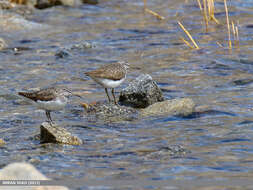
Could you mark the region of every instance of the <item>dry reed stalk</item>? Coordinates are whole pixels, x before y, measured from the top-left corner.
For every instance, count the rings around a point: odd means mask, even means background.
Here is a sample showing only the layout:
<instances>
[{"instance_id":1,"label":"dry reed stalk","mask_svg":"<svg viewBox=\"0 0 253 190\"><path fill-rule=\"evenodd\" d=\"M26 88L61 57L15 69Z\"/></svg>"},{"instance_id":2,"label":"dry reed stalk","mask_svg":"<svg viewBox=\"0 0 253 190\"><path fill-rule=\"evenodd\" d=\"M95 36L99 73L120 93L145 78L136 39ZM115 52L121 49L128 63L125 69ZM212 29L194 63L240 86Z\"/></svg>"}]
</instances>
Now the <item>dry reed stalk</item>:
<instances>
[{"instance_id":1,"label":"dry reed stalk","mask_svg":"<svg viewBox=\"0 0 253 190\"><path fill-rule=\"evenodd\" d=\"M198 1L198 4L201 12L203 10L202 7L200 0L196 0Z\"/></svg>"},{"instance_id":2,"label":"dry reed stalk","mask_svg":"<svg viewBox=\"0 0 253 190\"><path fill-rule=\"evenodd\" d=\"M230 31L230 27L229 18L227 4L226 0L224 0L224 5L226 14L227 28L229 42L228 43L229 49L232 49L231 35Z\"/></svg>"},{"instance_id":3,"label":"dry reed stalk","mask_svg":"<svg viewBox=\"0 0 253 190\"><path fill-rule=\"evenodd\" d=\"M216 19L214 15L215 11L214 0L208 0L210 5L210 9L211 9L210 13L209 17L210 15L210 20L213 20L216 24L220 24L218 20Z\"/></svg>"},{"instance_id":4,"label":"dry reed stalk","mask_svg":"<svg viewBox=\"0 0 253 190\"><path fill-rule=\"evenodd\" d=\"M238 26L235 27L236 35L237 46L239 49L239 33Z\"/></svg>"},{"instance_id":5,"label":"dry reed stalk","mask_svg":"<svg viewBox=\"0 0 253 190\"><path fill-rule=\"evenodd\" d=\"M144 10L148 9L147 8L147 0L143 0L144 6Z\"/></svg>"},{"instance_id":6,"label":"dry reed stalk","mask_svg":"<svg viewBox=\"0 0 253 190\"><path fill-rule=\"evenodd\" d=\"M199 47L195 41L192 37L191 35L185 28L181 23L182 22L178 21L179 26L181 27L184 32L185 32L192 42L195 48L195 49L199 49Z\"/></svg>"},{"instance_id":7,"label":"dry reed stalk","mask_svg":"<svg viewBox=\"0 0 253 190\"><path fill-rule=\"evenodd\" d=\"M190 44L190 43L182 37L180 35L180 38L186 45L192 49L196 49L191 45Z\"/></svg>"},{"instance_id":8,"label":"dry reed stalk","mask_svg":"<svg viewBox=\"0 0 253 190\"><path fill-rule=\"evenodd\" d=\"M203 15L206 27L206 32L208 32L208 23L207 10L207 4L206 0L203 0L203 4L204 8Z\"/></svg>"},{"instance_id":9,"label":"dry reed stalk","mask_svg":"<svg viewBox=\"0 0 253 190\"><path fill-rule=\"evenodd\" d=\"M164 20L166 18L153 11L147 8L146 7L145 11L154 16L158 19L160 20Z\"/></svg>"},{"instance_id":10,"label":"dry reed stalk","mask_svg":"<svg viewBox=\"0 0 253 190\"><path fill-rule=\"evenodd\" d=\"M208 13L209 19L210 20L211 20L211 16L212 12L211 14L212 10L212 5L211 0L207 0Z\"/></svg>"},{"instance_id":11,"label":"dry reed stalk","mask_svg":"<svg viewBox=\"0 0 253 190\"><path fill-rule=\"evenodd\" d=\"M233 20L232 22L231 26L232 24L232 29L233 35L234 45L237 46L236 35L235 26Z\"/></svg>"}]
</instances>

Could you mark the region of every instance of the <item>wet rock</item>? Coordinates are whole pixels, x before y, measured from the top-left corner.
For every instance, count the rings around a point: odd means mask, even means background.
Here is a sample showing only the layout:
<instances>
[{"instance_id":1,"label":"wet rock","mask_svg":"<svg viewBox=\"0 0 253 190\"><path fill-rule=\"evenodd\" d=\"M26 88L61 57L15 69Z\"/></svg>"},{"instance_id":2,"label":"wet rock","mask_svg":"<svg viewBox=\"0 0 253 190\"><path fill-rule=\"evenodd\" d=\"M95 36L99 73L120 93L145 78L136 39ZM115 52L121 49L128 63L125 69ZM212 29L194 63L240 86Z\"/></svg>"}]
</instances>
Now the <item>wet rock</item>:
<instances>
[{"instance_id":1,"label":"wet rock","mask_svg":"<svg viewBox=\"0 0 253 190\"><path fill-rule=\"evenodd\" d=\"M22 5L20 4L25 5L32 7L38 8L39 9L43 9L55 6L62 5L70 6L74 7L79 6L83 3L90 4L97 4L98 2L98 0L10 0L11 3ZM6 7L6 4L5 6L2 7ZM2 4L4 5L3 2Z\"/></svg>"},{"instance_id":2,"label":"wet rock","mask_svg":"<svg viewBox=\"0 0 253 190\"><path fill-rule=\"evenodd\" d=\"M5 141L2 139L0 139L0 146L5 144Z\"/></svg>"},{"instance_id":3,"label":"wet rock","mask_svg":"<svg viewBox=\"0 0 253 190\"><path fill-rule=\"evenodd\" d=\"M8 12L4 12L4 14L0 14L0 27L4 28L5 31L23 30L26 29L44 29L48 28L48 26L44 24L37 23L29 20L27 20L22 16L17 13L16 13L9 11Z\"/></svg>"},{"instance_id":4,"label":"wet rock","mask_svg":"<svg viewBox=\"0 0 253 190\"><path fill-rule=\"evenodd\" d=\"M188 153L190 153L190 151L186 149L181 145L167 145L169 146L160 147L158 151L155 151L150 153L146 155L146 158L151 159L158 160L162 161L163 160L167 160L172 158L170 157L181 157L187 154Z\"/></svg>"},{"instance_id":5,"label":"wet rock","mask_svg":"<svg viewBox=\"0 0 253 190\"><path fill-rule=\"evenodd\" d=\"M95 120L100 119L106 121L114 121L131 120L136 119L138 114L137 110L133 109L134 108L123 106L113 104L115 103L100 102L96 102L93 104L88 104L84 103L81 105L85 108L86 112L87 115L91 117L87 118L90 120L94 119Z\"/></svg>"},{"instance_id":6,"label":"wet rock","mask_svg":"<svg viewBox=\"0 0 253 190\"><path fill-rule=\"evenodd\" d=\"M95 45L86 41L83 41L83 42L73 45L62 48L58 50L55 54L56 57L59 58L65 58L71 55L71 51L72 52L76 50L80 51L84 51L88 49L96 47L95 46Z\"/></svg>"},{"instance_id":7,"label":"wet rock","mask_svg":"<svg viewBox=\"0 0 253 190\"><path fill-rule=\"evenodd\" d=\"M36 0L36 2L34 6L35 8L42 9L48 8L50 7L57 6L61 5L70 6L74 7L79 6L82 4L81 0ZM35 0L31 0L33 1Z\"/></svg>"},{"instance_id":8,"label":"wet rock","mask_svg":"<svg viewBox=\"0 0 253 190\"><path fill-rule=\"evenodd\" d=\"M65 58L71 55L70 54L67 50L61 49L63 50L58 50L55 55L57 58Z\"/></svg>"},{"instance_id":9,"label":"wet rock","mask_svg":"<svg viewBox=\"0 0 253 190\"><path fill-rule=\"evenodd\" d=\"M153 116L158 115L173 115L188 116L192 114L195 110L195 104L192 99L186 98L180 98L182 99L177 99L167 100L162 102L158 102L146 108L141 110L141 114L144 116L149 116L149 115Z\"/></svg>"},{"instance_id":10,"label":"wet rock","mask_svg":"<svg viewBox=\"0 0 253 190\"><path fill-rule=\"evenodd\" d=\"M154 81L153 80L151 76L147 74L142 74L129 84L126 88L121 91L119 99L119 102L124 105L130 106L136 108L144 108L149 106L156 102L160 102L164 100L161 89L157 86L156 82Z\"/></svg>"},{"instance_id":11,"label":"wet rock","mask_svg":"<svg viewBox=\"0 0 253 190\"><path fill-rule=\"evenodd\" d=\"M74 136L69 132L65 129L54 124L51 125L47 122L45 122L41 124L40 129L40 141L43 143L58 143L74 145L81 145L82 143L82 139L81 141L78 137Z\"/></svg>"},{"instance_id":12,"label":"wet rock","mask_svg":"<svg viewBox=\"0 0 253 190\"><path fill-rule=\"evenodd\" d=\"M13 5L9 2L11 1L5 0L1 0L0 3L0 9L9 9L13 8Z\"/></svg>"},{"instance_id":13,"label":"wet rock","mask_svg":"<svg viewBox=\"0 0 253 190\"><path fill-rule=\"evenodd\" d=\"M247 79L241 79L233 81L234 84L237 85L247 85L253 83L253 79L251 78Z\"/></svg>"},{"instance_id":14,"label":"wet rock","mask_svg":"<svg viewBox=\"0 0 253 190\"><path fill-rule=\"evenodd\" d=\"M95 47L95 45L91 43L86 41L83 41L79 43L71 46L71 47L68 48L71 50L75 50L75 49L79 50L83 50L93 48Z\"/></svg>"},{"instance_id":15,"label":"wet rock","mask_svg":"<svg viewBox=\"0 0 253 190\"><path fill-rule=\"evenodd\" d=\"M100 2L97 0L82 0L83 3L90 4L98 4Z\"/></svg>"},{"instance_id":16,"label":"wet rock","mask_svg":"<svg viewBox=\"0 0 253 190\"><path fill-rule=\"evenodd\" d=\"M45 176L36 169L33 165L26 163L13 163L11 164L10 164L0 170L0 179L3 180L51 180ZM22 186L0 186L0 190L11 190L15 189L24 190L68 190L68 188L67 187L59 186L28 186L30 187Z\"/></svg>"},{"instance_id":17,"label":"wet rock","mask_svg":"<svg viewBox=\"0 0 253 190\"><path fill-rule=\"evenodd\" d=\"M0 38L0 50L2 50L6 48L7 46L7 44L4 39Z\"/></svg>"}]
</instances>

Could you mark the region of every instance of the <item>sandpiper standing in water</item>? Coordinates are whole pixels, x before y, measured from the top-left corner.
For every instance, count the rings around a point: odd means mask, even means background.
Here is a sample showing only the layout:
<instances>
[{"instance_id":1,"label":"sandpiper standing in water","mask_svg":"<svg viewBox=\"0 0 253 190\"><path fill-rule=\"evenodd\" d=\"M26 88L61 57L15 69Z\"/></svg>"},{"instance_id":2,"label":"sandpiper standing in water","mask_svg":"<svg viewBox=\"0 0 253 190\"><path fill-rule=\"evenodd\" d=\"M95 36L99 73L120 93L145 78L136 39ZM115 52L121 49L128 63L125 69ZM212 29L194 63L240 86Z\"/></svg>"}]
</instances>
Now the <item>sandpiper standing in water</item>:
<instances>
[{"instance_id":1,"label":"sandpiper standing in water","mask_svg":"<svg viewBox=\"0 0 253 190\"><path fill-rule=\"evenodd\" d=\"M111 102L111 100L107 90L107 88L111 88L113 90L111 90L115 105L117 103L114 92L114 88L118 87L125 79L126 77L128 67L129 69L129 64L125 62L115 62L117 63L113 63L105 65L104 65L97 69L89 72L84 73L93 79L93 80L105 88L105 91L107 95L109 102Z\"/></svg>"},{"instance_id":2,"label":"sandpiper standing in water","mask_svg":"<svg viewBox=\"0 0 253 190\"><path fill-rule=\"evenodd\" d=\"M62 110L66 105L70 96L73 95L71 91L69 89L56 87L49 87L51 88L46 88L41 90L30 92L19 92L18 94L28 99L33 103L40 109L46 110L45 111L46 115L49 122L51 125L53 122L50 113L51 111L55 111ZM77 96L79 95L74 95Z\"/></svg>"}]
</instances>

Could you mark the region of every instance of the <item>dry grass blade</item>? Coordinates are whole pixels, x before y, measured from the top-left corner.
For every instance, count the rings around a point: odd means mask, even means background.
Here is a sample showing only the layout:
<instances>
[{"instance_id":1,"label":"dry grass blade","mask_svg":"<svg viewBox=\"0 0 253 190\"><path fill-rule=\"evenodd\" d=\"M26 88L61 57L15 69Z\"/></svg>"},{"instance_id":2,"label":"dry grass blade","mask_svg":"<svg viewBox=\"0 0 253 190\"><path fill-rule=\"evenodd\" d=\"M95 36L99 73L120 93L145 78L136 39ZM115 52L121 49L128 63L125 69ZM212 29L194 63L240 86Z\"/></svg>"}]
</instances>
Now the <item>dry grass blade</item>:
<instances>
[{"instance_id":1,"label":"dry grass blade","mask_svg":"<svg viewBox=\"0 0 253 190\"><path fill-rule=\"evenodd\" d=\"M160 20L164 20L166 18L153 11L147 8L146 7L145 11L154 16L158 19Z\"/></svg>"},{"instance_id":2,"label":"dry grass blade","mask_svg":"<svg viewBox=\"0 0 253 190\"><path fill-rule=\"evenodd\" d=\"M215 11L214 0L208 0L210 7L210 16L209 14L210 20L212 20L217 24L219 24L219 21L215 18L214 13Z\"/></svg>"},{"instance_id":3,"label":"dry grass blade","mask_svg":"<svg viewBox=\"0 0 253 190\"><path fill-rule=\"evenodd\" d=\"M200 11L202 11L202 6L200 0L196 0L198 1L198 6L199 4Z\"/></svg>"},{"instance_id":4,"label":"dry grass blade","mask_svg":"<svg viewBox=\"0 0 253 190\"><path fill-rule=\"evenodd\" d=\"M147 1L145 0L143 0L144 6L144 11L147 7Z\"/></svg>"},{"instance_id":5,"label":"dry grass blade","mask_svg":"<svg viewBox=\"0 0 253 190\"><path fill-rule=\"evenodd\" d=\"M206 0L203 0L203 4L204 8L203 15L206 27L206 32L208 32L208 23L207 10L207 4Z\"/></svg>"},{"instance_id":6,"label":"dry grass blade","mask_svg":"<svg viewBox=\"0 0 253 190\"><path fill-rule=\"evenodd\" d=\"M190 39L194 45L195 49L199 49L199 47L195 41L192 37L191 35L185 28L181 23L181 22L178 21L178 22L179 25L182 29L187 35Z\"/></svg>"},{"instance_id":7,"label":"dry grass blade","mask_svg":"<svg viewBox=\"0 0 253 190\"><path fill-rule=\"evenodd\" d=\"M182 37L180 35L180 38L186 45L192 49L195 49L189 42Z\"/></svg>"},{"instance_id":8,"label":"dry grass blade","mask_svg":"<svg viewBox=\"0 0 253 190\"><path fill-rule=\"evenodd\" d=\"M228 34L229 43L228 46L229 44L229 49L232 49L231 37L230 30L230 25L228 11L227 4L226 0L224 0L224 4L226 15L227 26Z\"/></svg>"},{"instance_id":9,"label":"dry grass blade","mask_svg":"<svg viewBox=\"0 0 253 190\"><path fill-rule=\"evenodd\" d=\"M211 20L213 20L216 24L220 24L220 22L216 19L214 15L211 15Z\"/></svg>"},{"instance_id":10,"label":"dry grass blade","mask_svg":"<svg viewBox=\"0 0 253 190\"><path fill-rule=\"evenodd\" d=\"M237 45L236 36L235 26L233 20L232 22L232 29L234 42L235 46Z\"/></svg>"},{"instance_id":11,"label":"dry grass blade","mask_svg":"<svg viewBox=\"0 0 253 190\"><path fill-rule=\"evenodd\" d=\"M239 33L238 26L235 27L236 34L236 38L238 49L239 47Z\"/></svg>"},{"instance_id":12,"label":"dry grass blade","mask_svg":"<svg viewBox=\"0 0 253 190\"><path fill-rule=\"evenodd\" d=\"M212 10L212 5L211 0L207 0L207 4L208 10L209 20L211 20Z\"/></svg>"}]
</instances>

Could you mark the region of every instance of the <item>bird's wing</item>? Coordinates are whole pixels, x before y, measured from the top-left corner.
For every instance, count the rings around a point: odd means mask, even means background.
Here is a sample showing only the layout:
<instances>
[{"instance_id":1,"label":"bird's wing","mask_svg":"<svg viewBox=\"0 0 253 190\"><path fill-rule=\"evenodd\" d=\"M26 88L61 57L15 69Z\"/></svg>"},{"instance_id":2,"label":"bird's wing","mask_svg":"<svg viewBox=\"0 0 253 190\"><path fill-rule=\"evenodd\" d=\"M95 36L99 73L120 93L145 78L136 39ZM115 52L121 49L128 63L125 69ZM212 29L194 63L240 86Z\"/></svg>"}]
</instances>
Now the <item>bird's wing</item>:
<instances>
[{"instance_id":1,"label":"bird's wing","mask_svg":"<svg viewBox=\"0 0 253 190\"><path fill-rule=\"evenodd\" d=\"M117 63L112 63L114 64L109 64L101 67L95 70L88 72L84 73L87 75L91 77L102 78L114 80L119 80L123 78L124 78L125 74L125 70L120 67L122 67L121 65Z\"/></svg>"},{"instance_id":2,"label":"bird's wing","mask_svg":"<svg viewBox=\"0 0 253 190\"><path fill-rule=\"evenodd\" d=\"M38 91L32 92L19 92L18 94L25 97L30 99L34 101L39 101L37 100L44 101L48 101L53 100L55 99L55 95L54 91L55 92L53 88L49 88L47 89L43 89Z\"/></svg>"}]
</instances>

